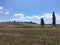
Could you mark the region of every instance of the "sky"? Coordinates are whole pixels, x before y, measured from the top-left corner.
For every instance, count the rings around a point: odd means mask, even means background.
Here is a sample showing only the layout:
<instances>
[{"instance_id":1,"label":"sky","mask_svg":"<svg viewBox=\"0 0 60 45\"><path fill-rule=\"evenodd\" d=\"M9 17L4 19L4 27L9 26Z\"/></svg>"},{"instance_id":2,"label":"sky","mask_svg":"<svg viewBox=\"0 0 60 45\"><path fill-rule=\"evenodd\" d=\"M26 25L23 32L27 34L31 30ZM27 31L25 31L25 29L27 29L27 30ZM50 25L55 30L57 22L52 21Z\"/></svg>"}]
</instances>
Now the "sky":
<instances>
[{"instance_id":1,"label":"sky","mask_svg":"<svg viewBox=\"0 0 60 45\"><path fill-rule=\"evenodd\" d=\"M60 0L0 0L0 22L4 21L2 22L7 21L14 21L15 20L21 22L27 21L28 22L32 21L33 22L40 23L40 19L43 18L45 23L48 24L52 23L52 14L54 10L56 17L56 23L59 24L60 24Z\"/></svg>"}]
</instances>

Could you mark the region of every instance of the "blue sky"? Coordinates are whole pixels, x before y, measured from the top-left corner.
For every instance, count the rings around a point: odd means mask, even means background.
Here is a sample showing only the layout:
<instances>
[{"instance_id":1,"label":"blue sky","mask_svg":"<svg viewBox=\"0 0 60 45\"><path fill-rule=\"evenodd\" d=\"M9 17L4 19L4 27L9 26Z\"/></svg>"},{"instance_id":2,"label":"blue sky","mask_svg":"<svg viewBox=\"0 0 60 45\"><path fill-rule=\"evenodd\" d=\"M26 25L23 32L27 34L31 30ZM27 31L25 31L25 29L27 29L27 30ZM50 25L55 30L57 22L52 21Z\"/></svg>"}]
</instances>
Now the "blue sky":
<instances>
[{"instance_id":1,"label":"blue sky","mask_svg":"<svg viewBox=\"0 0 60 45\"><path fill-rule=\"evenodd\" d=\"M44 18L45 23L52 23L52 19L51 21L52 17L52 12L55 11L57 23L60 23L60 0L0 0L0 21L14 21L12 20L21 21L32 21L38 23L40 23L40 18Z\"/></svg>"}]
</instances>

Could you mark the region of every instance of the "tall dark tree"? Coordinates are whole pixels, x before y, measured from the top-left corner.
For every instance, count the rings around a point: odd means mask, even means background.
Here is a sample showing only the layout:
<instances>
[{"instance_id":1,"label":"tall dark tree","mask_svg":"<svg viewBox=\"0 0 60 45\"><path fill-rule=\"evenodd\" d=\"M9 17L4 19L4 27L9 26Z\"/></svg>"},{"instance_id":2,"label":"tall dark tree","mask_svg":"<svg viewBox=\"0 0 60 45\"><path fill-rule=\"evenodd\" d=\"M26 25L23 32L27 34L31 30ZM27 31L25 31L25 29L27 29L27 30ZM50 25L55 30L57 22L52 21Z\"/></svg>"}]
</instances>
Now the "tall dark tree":
<instances>
[{"instance_id":1,"label":"tall dark tree","mask_svg":"<svg viewBox=\"0 0 60 45\"><path fill-rule=\"evenodd\" d=\"M41 26L44 27L44 21L42 17L41 20Z\"/></svg>"},{"instance_id":2,"label":"tall dark tree","mask_svg":"<svg viewBox=\"0 0 60 45\"><path fill-rule=\"evenodd\" d=\"M56 26L56 19L54 11L53 10L53 14L52 17L53 15L52 21L52 25L55 26Z\"/></svg>"},{"instance_id":3,"label":"tall dark tree","mask_svg":"<svg viewBox=\"0 0 60 45\"><path fill-rule=\"evenodd\" d=\"M14 22L15 23L16 23L15 19Z\"/></svg>"}]
</instances>

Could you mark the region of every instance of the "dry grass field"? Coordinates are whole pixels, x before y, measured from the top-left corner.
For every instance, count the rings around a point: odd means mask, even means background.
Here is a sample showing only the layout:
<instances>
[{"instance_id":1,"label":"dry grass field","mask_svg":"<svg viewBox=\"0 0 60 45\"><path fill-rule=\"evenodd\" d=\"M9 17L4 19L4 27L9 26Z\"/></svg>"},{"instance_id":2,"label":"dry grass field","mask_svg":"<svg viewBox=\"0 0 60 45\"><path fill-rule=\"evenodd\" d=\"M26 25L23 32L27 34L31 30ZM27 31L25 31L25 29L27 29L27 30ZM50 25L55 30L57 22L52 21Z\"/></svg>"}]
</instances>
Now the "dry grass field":
<instances>
[{"instance_id":1,"label":"dry grass field","mask_svg":"<svg viewBox=\"0 0 60 45\"><path fill-rule=\"evenodd\" d=\"M21 28L9 27L5 27L1 26L3 27L0 26L1 27L0 30L0 45L60 45L60 27L42 27L44 28L38 27L37 26L35 27L30 28L24 27L26 28ZM10 26L11 26L11 25L10 24Z\"/></svg>"}]
</instances>

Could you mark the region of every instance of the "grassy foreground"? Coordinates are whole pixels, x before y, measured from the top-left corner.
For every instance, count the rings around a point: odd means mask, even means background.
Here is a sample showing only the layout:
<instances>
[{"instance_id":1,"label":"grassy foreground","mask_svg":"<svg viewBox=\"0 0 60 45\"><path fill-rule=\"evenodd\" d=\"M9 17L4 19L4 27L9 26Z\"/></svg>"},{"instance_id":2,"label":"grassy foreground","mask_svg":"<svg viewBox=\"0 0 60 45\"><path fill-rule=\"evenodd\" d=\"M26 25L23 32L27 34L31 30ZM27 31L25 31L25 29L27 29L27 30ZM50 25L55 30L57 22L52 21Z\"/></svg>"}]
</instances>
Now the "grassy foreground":
<instances>
[{"instance_id":1,"label":"grassy foreground","mask_svg":"<svg viewBox=\"0 0 60 45\"><path fill-rule=\"evenodd\" d=\"M0 28L0 45L60 45L60 27L54 27L52 28Z\"/></svg>"}]
</instances>

